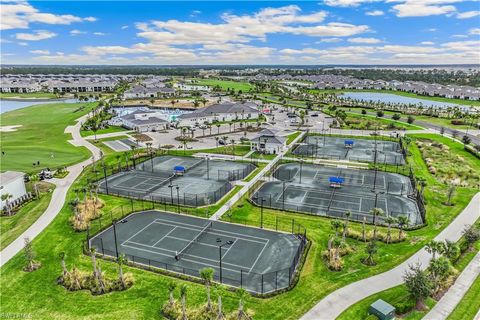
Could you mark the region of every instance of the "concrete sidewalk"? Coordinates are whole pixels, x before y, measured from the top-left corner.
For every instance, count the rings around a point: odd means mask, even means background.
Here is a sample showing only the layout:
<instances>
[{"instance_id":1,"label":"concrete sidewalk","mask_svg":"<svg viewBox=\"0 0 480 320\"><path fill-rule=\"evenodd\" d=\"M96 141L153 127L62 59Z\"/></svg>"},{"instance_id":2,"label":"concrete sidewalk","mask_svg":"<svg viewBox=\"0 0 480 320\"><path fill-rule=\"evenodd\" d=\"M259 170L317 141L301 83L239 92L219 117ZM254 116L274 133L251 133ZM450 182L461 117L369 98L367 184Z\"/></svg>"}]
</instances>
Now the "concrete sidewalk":
<instances>
[{"instance_id":1,"label":"concrete sidewalk","mask_svg":"<svg viewBox=\"0 0 480 320\"><path fill-rule=\"evenodd\" d=\"M437 303L423 319L428 320L442 320L447 319L472 285L480 273L480 251L468 265L456 280L453 286L451 286L447 292Z\"/></svg>"},{"instance_id":2,"label":"concrete sidewalk","mask_svg":"<svg viewBox=\"0 0 480 320\"><path fill-rule=\"evenodd\" d=\"M370 296L403 283L403 276L405 271L409 269L409 265L420 263L423 270L428 266L431 256L424 247L404 262L392 269L386 272L352 283L331 293L324 298L300 319L307 320L334 319L354 304ZM447 239L453 241L458 241L466 224L473 224L480 216L480 193L477 193L472 199L465 209L438 235L434 239L437 241L443 241Z\"/></svg>"},{"instance_id":3,"label":"concrete sidewalk","mask_svg":"<svg viewBox=\"0 0 480 320\"><path fill-rule=\"evenodd\" d=\"M56 187L54 191L49 205L46 210L31 226L9 245L5 249L0 252L0 268L24 248L24 238L28 238L32 240L39 234L49 225L64 206L66 195L70 187L82 172L84 167L92 163L93 157L80 163L67 167L68 175L62 179L51 179L49 182L55 183ZM100 150L80 136L80 131L81 123L89 115L85 115L77 120L76 124L65 129L65 133L71 133L73 138L69 142L76 146L82 146L89 149L97 160L100 158Z\"/></svg>"}]
</instances>

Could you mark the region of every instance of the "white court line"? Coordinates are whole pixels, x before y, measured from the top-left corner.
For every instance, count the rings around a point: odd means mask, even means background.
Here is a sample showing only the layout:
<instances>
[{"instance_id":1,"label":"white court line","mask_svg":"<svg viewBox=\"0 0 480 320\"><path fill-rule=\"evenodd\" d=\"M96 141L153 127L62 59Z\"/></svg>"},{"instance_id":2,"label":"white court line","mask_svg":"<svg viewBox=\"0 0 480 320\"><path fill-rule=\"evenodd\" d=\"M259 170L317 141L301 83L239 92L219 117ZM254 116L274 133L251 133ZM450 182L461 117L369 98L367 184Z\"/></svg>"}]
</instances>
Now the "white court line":
<instances>
[{"instance_id":1,"label":"white court line","mask_svg":"<svg viewBox=\"0 0 480 320\"><path fill-rule=\"evenodd\" d=\"M261 243L266 243L264 242L269 240L268 239L254 236L250 235L245 235L234 232L227 231L219 229L218 229L213 228L209 229L209 233L213 233L210 231L214 230L218 231L214 234L218 234L218 232L222 233L235 235L235 237L244 240ZM184 228L187 229L198 231L203 229L203 227L187 223L173 221L164 219L157 218L152 222L156 223L163 224L174 226L178 224L182 225L186 225L189 226ZM264 241L253 240L247 238L252 238L262 240ZM159 222L159 221L163 221L164 222Z\"/></svg>"},{"instance_id":2,"label":"white court line","mask_svg":"<svg viewBox=\"0 0 480 320\"><path fill-rule=\"evenodd\" d=\"M174 228L170 230L167 234L162 237L156 242L151 246L156 247L154 246L160 242L160 241L169 236L169 234L173 232L177 227L178 226L174 226Z\"/></svg>"},{"instance_id":3,"label":"white court line","mask_svg":"<svg viewBox=\"0 0 480 320\"><path fill-rule=\"evenodd\" d=\"M361 212L362 206L362 204L363 198L360 198L359 209L358 211Z\"/></svg>"},{"instance_id":4,"label":"white court line","mask_svg":"<svg viewBox=\"0 0 480 320\"><path fill-rule=\"evenodd\" d=\"M141 229L137 232L122 243L122 244L128 241L144 230L154 223L156 221L153 221Z\"/></svg>"},{"instance_id":5,"label":"white court line","mask_svg":"<svg viewBox=\"0 0 480 320\"><path fill-rule=\"evenodd\" d=\"M268 241L264 246L262 250L260 252L260 254L259 254L254 262L253 266L250 268L249 272L253 271L252 270L255 266L261 256L262 256L263 252L268 244Z\"/></svg>"},{"instance_id":6,"label":"white court line","mask_svg":"<svg viewBox=\"0 0 480 320\"><path fill-rule=\"evenodd\" d=\"M168 236L168 238L178 240L189 242L192 240L190 239L186 239L178 237L170 236ZM196 242L195 243L206 246L218 248L218 246L212 245L207 243L203 243L203 242L198 241Z\"/></svg>"},{"instance_id":7,"label":"white court line","mask_svg":"<svg viewBox=\"0 0 480 320\"><path fill-rule=\"evenodd\" d=\"M237 237L234 241L235 242L228 247L226 252L224 252L226 253L222 255L222 261L226 255L227 255L229 251L236 243L238 239Z\"/></svg>"},{"instance_id":8,"label":"white court line","mask_svg":"<svg viewBox=\"0 0 480 320\"><path fill-rule=\"evenodd\" d=\"M169 255L155 251L137 247L128 245L123 245L123 246L138 250L149 252L161 255L167 256L171 258L174 256L171 254ZM134 244L152 248L170 252L174 253L177 251L162 248L154 247L147 245L135 242L133 242L129 241ZM218 260L211 259L203 257L190 254L184 254L184 256L188 256L200 259L214 262L218 262ZM240 268L242 270L246 270L250 268L244 266L226 262L222 261L222 265L224 264ZM189 261L194 263L198 263L207 265L212 266L211 264L203 263L196 260L194 260L186 259L182 257L181 260L184 260ZM235 271L239 272L238 270L234 270L230 269L231 271ZM223 266L222 269L224 269Z\"/></svg>"}]
</instances>

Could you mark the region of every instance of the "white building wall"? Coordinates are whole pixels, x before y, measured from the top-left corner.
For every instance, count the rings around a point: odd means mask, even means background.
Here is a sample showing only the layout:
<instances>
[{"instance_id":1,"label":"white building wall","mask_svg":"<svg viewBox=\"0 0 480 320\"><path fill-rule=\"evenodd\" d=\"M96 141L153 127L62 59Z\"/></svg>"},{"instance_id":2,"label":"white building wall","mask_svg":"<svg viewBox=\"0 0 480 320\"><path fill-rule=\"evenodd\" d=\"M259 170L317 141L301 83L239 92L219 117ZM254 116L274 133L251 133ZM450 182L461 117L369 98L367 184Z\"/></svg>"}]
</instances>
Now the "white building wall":
<instances>
[{"instance_id":1,"label":"white building wall","mask_svg":"<svg viewBox=\"0 0 480 320\"><path fill-rule=\"evenodd\" d=\"M2 183L0 187L0 197L4 194L8 194L12 195L12 198L8 199L9 203L10 203L23 196L26 195L26 191L25 184L23 178L23 176L20 176L14 180L9 181L8 183L4 185L2 181ZM2 209L5 205L6 201L1 201L1 207Z\"/></svg>"}]
</instances>

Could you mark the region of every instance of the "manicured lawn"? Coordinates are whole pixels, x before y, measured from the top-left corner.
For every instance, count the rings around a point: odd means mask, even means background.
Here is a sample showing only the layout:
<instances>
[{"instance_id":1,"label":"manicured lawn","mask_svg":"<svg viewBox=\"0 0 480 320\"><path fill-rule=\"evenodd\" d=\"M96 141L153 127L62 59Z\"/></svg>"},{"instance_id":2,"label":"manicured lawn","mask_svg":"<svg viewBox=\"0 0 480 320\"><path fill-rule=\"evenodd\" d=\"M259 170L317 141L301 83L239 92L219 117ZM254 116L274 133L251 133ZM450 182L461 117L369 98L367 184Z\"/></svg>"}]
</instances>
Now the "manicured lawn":
<instances>
[{"instance_id":1,"label":"manicured lawn","mask_svg":"<svg viewBox=\"0 0 480 320\"><path fill-rule=\"evenodd\" d=\"M437 117L433 117L425 115L419 115L413 114L412 116L416 120L428 122L434 124L448 128L457 129L465 129L470 126L464 125L455 125L451 123L451 119ZM400 113L401 112L387 111L385 109L384 114L385 114L384 119L389 118L394 114L398 114L402 116L399 121L406 122L408 115ZM361 114L361 110L365 108L352 108L343 107L337 108L348 112ZM364 109L371 115L375 116L375 112L370 109ZM412 124L415 125L415 122Z\"/></svg>"},{"instance_id":2,"label":"manicured lawn","mask_svg":"<svg viewBox=\"0 0 480 320\"><path fill-rule=\"evenodd\" d=\"M250 145L235 145L235 149L233 154L233 149L231 145L226 146L220 146L217 148L208 149L192 150L188 149L184 151L183 148L172 149L168 150L168 154L173 155L186 156L190 156L197 153L204 153L223 154L230 155L243 156L247 154L250 150Z\"/></svg>"},{"instance_id":3,"label":"manicured lawn","mask_svg":"<svg viewBox=\"0 0 480 320\"><path fill-rule=\"evenodd\" d=\"M409 301L409 295L405 285L400 285L375 294L355 304L341 314L336 320L359 320L364 319L368 314L368 307L379 298L393 305L404 303ZM457 307L452 315L459 309L464 309L457 314L462 316L460 317L451 319L473 319L473 317L478 310L480 303L475 300L470 300L468 305L462 301ZM465 253L457 262L454 266L457 271L460 272L464 269L473 258L478 251L480 246L477 242L475 251ZM418 311L414 310L401 319L414 320L412 319L421 319L426 315L428 311ZM470 293L473 297L479 297L480 291L480 285L475 289L475 282ZM432 298L428 298L426 304L430 310L436 303L438 302ZM470 317L462 317L466 314L470 315Z\"/></svg>"},{"instance_id":4,"label":"manicured lawn","mask_svg":"<svg viewBox=\"0 0 480 320\"><path fill-rule=\"evenodd\" d=\"M253 88L253 87L250 83L246 82L234 81L229 80L211 79L191 79L196 81L195 82L194 84L199 85L201 85L213 87L218 86L223 90L225 91L229 89L233 89L237 91L241 90L242 92L246 92Z\"/></svg>"},{"instance_id":5,"label":"manicured lawn","mask_svg":"<svg viewBox=\"0 0 480 320\"><path fill-rule=\"evenodd\" d=\"M316 89L307 91L313 94L316 93L331 93L354 92L370 92L385 93L408 97L426 100L429 100L442 102L446 102L465 105L472 105L476 106L480 105L480 101L473 101L458 99L454 99L439 97L434 97L418 95L414 93L405 92L401 91L385 90L379 90L369 89L361 90L349 89L333 90L327 89L329 90L322 90Z\"/></svg>"},{"instance_id":6,"label":"manicured lawn","mask_svg":"<svg viewBox=\"0 0 480 320\"><path fill-rule=\"evenodd\" d=\"M287 145L290 145L301 133L302 132L298 131L296 132L295 132L287 136L287 142L286 140Z\"/></svg>"},{"instance_id":7,"label":"manicured lawn","mask_svg":"<svg viewBox=\"0 0 480 320\"><path fill-rule=\"evenodd\" d=\"M249 157L250 158L257 159L272 160L278 155L274 154L265 154L255 151L257 152L252 153Z\"/></svg>"},{"instance_id":8,"label":"manicured lawn","mask_svg":"<svg viewBox=\"0 0 480 320\"><path fill-rule=\"evenodd\" d=\"M3 250L7 246L32 225L45 210L49 205L52 193L45 193L39 200L32 201L23 206L16 214L10 217L6 216L0 217L0 250ZM55 186L51 183L52 192Z\"/></svg>"},{"instance_id":9,"label":"manicured lawn","mask_svg":"<svg viewBox=\"0 0 480 320\"><path fill-rule=\"evenodd\" d=\"M74 146L67 141L71 139L71 135L64 133L66 127L74 124L76 119L90 111L97 103L81 103L77 104L63 103L40 105L20 109L2 114L2 126L17 125L23 125L13 132L1 132L0 135L2 143L1 148L4 153L1 159L1 171L14 170L29 173L38 171L42 168L48 167L53 168L77 163L89 157L90 153L86 148ZM33 168L32 163L40 160L40 168Z\"/></svg>"},{"instance_id":10,"label":"manicured lawn","mask_svg":"<svg viewBox=\"0 0 480 320\"><path fill-rule=\"evenodd\" d=\"M259 162L259 163L256 164L257 168L250 173L243 181L248 182L252 180L252 179L268 164Z\"/></svg>"},{"instance_id":11,"label":"manicured lawn","mask_svg":"<svg viewBox=\"0 0 480 320\"><path fill-rule=\"evenodd\" d=\"M135 285L127 291L92 297L89 292L68 292L54 282L61 272L59 252L66 252L66 263L69 268L73 265L85 271L91 271L90 259L81 253L81 244L86 236L85 232L74 232L68 222L73 213L71 206L67 203L61 212L42 234L33 241L33 246L43 266L40 270L30 273L22 272L23 256L19 254L3 267L0 282L1 289L2 313L19 312L30 313L41 319L62 318L74 319L95 318L108 319L129 318L160 319L159 311L161 306L168 298L167 284L172 278L128 267L124 269L134 275ZM279 229L287 231L291 228L291 219L305 226L312 245L298 283L295 288L288 292L268 299L250 298L247 302L247 307L254 312L255 319L297 319L323 297L334 290L354 281L388 270L403 261L419 249L430 239L437 234L464 208L476 191L465 188L458 188L453 200L456 205L452 207L446 207L441 204L445 199L446 187L442 186L432 177L425 192L429 224L424 228L408 232L407 242L387 245L382 243L378 246L377 266L368 267L358 262L364 256L365 244L354 240L346 240L356 251L344 258L345 268L338 272L329 272L320 254L326 249L328 239L333 233L330 219L302 214L297 214L265 209L264 214L265 227L271 228L275 226L275 220L279 218ZM244 199L231 208L224 220L259 226L260 218L260 209ZM188 288L187 304L197 306L205 302L204 286L176 279L176 283L186 283ZM122 214L119 205L130 206L130 200L102 196L106 204L104 212L114 211L116 215ZM413 155L412 164L416 175L429 175L418 152L414 152L416 147L412 142L411 147ZM82 187L91 175L86 173L74 185L67 195L67 202L76 198L73 189ZM229 292L224 299L225 310L230 311L237 306L238 300ZM111 275L116 273L115 263L100 261L103 271ZM115 155L110 155L105 158L105 163L115 163ZM190 213L201 215L201 211L192 210ZM352 228L359 228L358 223L352 223ZM134 204L138 211L139 205L135 200Z\"/></svg>"},{"instance_id":12,"label":"manicured lawn","mask_svg":"<svg viewBox=\"0 0 480 320\"><path fill-rule=\"evenodd\" d=\"M124 132L130 131L122 127L116 126L110 126L107 128L98 130L96 133L97 135L109 133ZM93 136L94 136L95 133L93 131L89 130L81 130L81 132L80 132L82 137Z\"/></svg>"},{"instance_id":13,"label":"manicured lawn","mask_svg":"<svg viewBox=\"0 0 480 320\"><path fill-rule=\"evenodd\" d=\"M347 112L347 117L344 124L343 122L341 126L344 129L371 130L377 129L378 130L417 130L421 130L425 128L403 122L384 118L380 118L373 116Z\"/></svg>"},{"instance_id":14,"label":"manicured lawn","mask_svg":"<svg viewBox=\"0 0 480 320\"><path fill-rule=\"evenodd\" d=\"M479 312L480 308L480 277L477 278L467 292L460 302L454 310L447 319L450 320L457 320L474 319L475 315Z\"/></svg>"},{"instance_id":15,"label":"manicured lawn","mask_svg":"<svg viewBox=\"0 0 480 320\"><path fill-rule=\"evenodd\" d=\"M27 99L40 98L44 99L47 98L58 98L56 97L58 96L53 93L47 92L35 92L31 93L0 93L0 98L29 98Z\"/></svg>"}]
</instances>

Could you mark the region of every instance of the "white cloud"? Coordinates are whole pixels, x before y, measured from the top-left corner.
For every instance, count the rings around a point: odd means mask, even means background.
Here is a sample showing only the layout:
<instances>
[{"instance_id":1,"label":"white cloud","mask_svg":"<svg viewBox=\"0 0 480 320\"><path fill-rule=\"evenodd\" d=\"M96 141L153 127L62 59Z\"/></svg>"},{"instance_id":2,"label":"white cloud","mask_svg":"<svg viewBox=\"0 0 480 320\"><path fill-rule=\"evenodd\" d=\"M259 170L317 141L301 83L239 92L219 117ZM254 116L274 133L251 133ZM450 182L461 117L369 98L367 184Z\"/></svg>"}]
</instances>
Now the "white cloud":
<instances>
[{"instance_id":1,"label":"white cloud","mask_svg":"<svg viewBox=\"0 0 480 320\"><path fill-rule=\"evenodd\" d=\"M16 33L15 37L19 40L30 41L36 41L43 40L55 37L58 34L49 31L43 30L38 30L33 33Z\"/></svg>"},{"instance_id":2,"label":"white cloud","mask_svg":"<svg viewBox=\"0 0 480 320\"><path fill-rule=\"evenodd\" d=\"M28 43L24 42L18 42L18 45L23 46L28 46Z\"/></svg>"},{"instance_id":3,"label":"white cloud","mask_svg":"<svg viewBox=\"0 0 480 320\"><path fill-rule=\"evenodd\" d=\"M40 55L46 55L50 54L50 51L48 50L31 50L30 53Z\"/></svg>"},{"instance_id":4,"label":"white cloud","mask_svg":"<svg viewBox=\"0 0 480 320\"><path fill-rule=\"evenodd\" d=\"M320 40L315 42L316 43L331 43L340 42L343 40L340 38L324 38Z\"/></svg>"},{"instance_id":5,"label":"white cloud","mask_svg":"<svg viewBox=\"0 0 480 320\"><path fill-rule=\"evenodd\" d=\"M130 27L127 25L125 25L120 28L123 30L124 30Z\"/></svg>"},{"instance_id":6,"label":"white cloud","mask_svg":"<svg viewBox=\"0 0 480 320\"><path fill-rule=\"evenodd\" d=\"M99 36L103 36L107 34L106 33L100 32L93 32L93 35Z\"/></svg>"},{"instance_id":7,"label":"white cloud","mask_svg":"<svg viewBox=\"0 0 480 320\"><path fill-rule=\"evenodd\" d=\"M85 33L87 32L83 31L77 29L73 29L75 30L71 30L70 33L69 31L70 35L75 36L83 34L87 34Z\"/></svg>"},{"instance_id":8,"label":"white cloud","mask_svg":"<svg viewBox=\"0 0 480 320\"><path fill-rule=\"evenodd\" d=\"M434 45L434 42L430 41L422 41L424 42L420 42L420 44L425 45Z\"/></svg>"},{"instance_id":9,"label":"white cloud","mask_svg":"<svg viewBox=\"0 0 480 320\"><path fill-rule=\"evenodd\" d=\"M0 15L0 30L19 29L27 29L30 23L36 23L68 25L75 22L90 21L94 21L95 17L89 17L83 18L76 16L67 14L65 15L56 15L54 14L41 12L26 2L3 2L1 6Z\"/></svg>"},{"instance_id":10,"label":"white cloud","mask_svg":"<svg viewBox=\"0 0 480 320\"><path fill-rule=\"evenodd\" d=\"M190 17L195 17L201 14L203 12L199 10L193 10L190 15Z\"/></svg>"},{"instance_id":11,"label":"white cloud","mask_svg":"<svg viewBox=\"0 0 480 320\"><path fill-rule=\"evenodd\" d=\"M384 12L381 10L372 10L374 11L369 11L365 13L368 16L380 16L384 15Z\"/></svg>"},{"instance_id":12,"label":"white cloud","mask_svg":"<svg viewBox=\"0 0 480 320\"><path fill-rule=\"evenodd\" d=\"M480 15L480 11L466 11L468 12L457 13L456 18L461 19L466 19L475 17Z\"/></svg>"},{"instance_id":13,"label":"white cloud","mask_svg":"<svg viewBox=\"0 0 480 320\"><path fill-rule=\"evenodd\" d=\"M468 38L468 35L460 34L455 34L450 37L454 38Z\"/></svg>"},{"instance_id":14,"label":"white cloud","mask_svg":"<svg viewBox=\"0 0 480 320\"><path fill-rule=\"evenodd\" d=\"M344 7L356 7L360 5L360 4L367 3L376 2L380 0L324 0L324 4L329 6Z\"/></svg>"},{"instance_id":15,"label":"white cloud","mask_svg":"<svg viewBox=\"0 0 480 320\"><path fill-rule=\"evenodd\" d=\"M469 34L472 35L480 35L480 28L473 28L469 30Z\"/></svg>"},{"instance_id":16,"label":"white cloud","mask_svg":"<svg viewBox=\"0 0 480 320\"><path fill-rule=\"evenodd\" d=\"M88 17L87 17L83 19L84 21L93 22L97 21L97 18L90 16Z\"/></svg>"},{"instance_id":17,"label":"white cloud","mask_svg":"<svg viewBox=\"0 0 480 320\"><path fill-rule=\"evenodd\" d=\"M419 17L437 15L443 15L452 13L456 11L456 7L450 4L462 1L463 0L391 0L388 2L400 2L402 3L393 6L392 8L395 13L398 17Z\"/></svg>"},{"instance_id":18,"label":"white cloud","mask_svg":"<svg viewBox=\"0 0 480 320\"><path fill-rule=\"evenodd\" d=\"M375 44L383 42L382 40L374 38L366 38L358 37L356 38L352 38L348 39L348 42L354 43L367 44Z\"/></svg>"}]
</instances>

